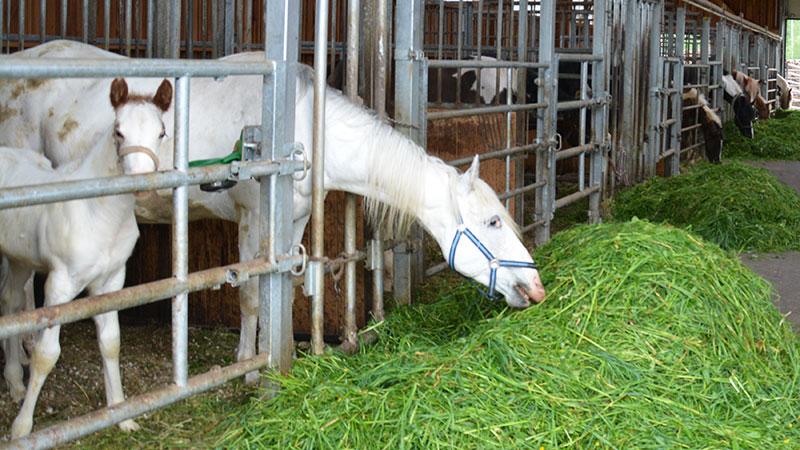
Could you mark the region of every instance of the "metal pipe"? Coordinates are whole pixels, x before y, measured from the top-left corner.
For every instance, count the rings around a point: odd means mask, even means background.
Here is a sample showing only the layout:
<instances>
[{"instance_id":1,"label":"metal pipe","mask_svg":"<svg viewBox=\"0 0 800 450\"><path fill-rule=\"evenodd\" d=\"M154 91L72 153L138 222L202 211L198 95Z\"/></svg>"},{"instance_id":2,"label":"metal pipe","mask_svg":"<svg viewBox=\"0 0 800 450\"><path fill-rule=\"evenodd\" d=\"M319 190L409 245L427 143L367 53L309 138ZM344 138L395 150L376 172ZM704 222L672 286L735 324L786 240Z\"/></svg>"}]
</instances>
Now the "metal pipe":
<instances>
[{"instance_id":1,"label":"metal pipe","mask_svg":"<svg viewBox=\"0 0 800 450\"><path fill-rule=\"evenodd\" d=\"M594 194L599 193L601 186L599 185L595 185L589 187L582 191L579 191L558 199L555 202L555 208L557 209L562 208L574 202L583 198L588 197Z\"/></svg>"},{"instance_id":2,"label":"metal pipe","mask_svg":"<svg viewBox=\"0 0 800 450\"><path fill-rule=\"evenodd\" d=\"M153 57L154 26L155 20L155 0L147 0L147 36L146 43L145 56L149 59Z\"/></svg>"},{"instance_id":3,"label":"metal pipe","mask_svg":"<svg viewBox=\"0 0 800 450\"><path fill-rule=\"evenodd\" d=\"M40 0L40 12L39 35L39 44L42 44L46 42L47 4L47 0Z\"/></svg>"},{"instance_id":4,"label":"metal pipe","mask_svg":"<svg viewBox=\"0 0 800 450\"><path fill-rule=\"evenodd\" d=\"M82 13L83 25L82 27L83 31L83 43L88 43L89 31L89 0L83 0L83 9L82 7L83 15Z\"/></svg>"},{"instance_id":5,"label":"metal pipe","mask_svg":"<svg viewBox=\"0 0 800 450\"><path fill-rule=\"evenodd\" d=\"M111 311L125 309L152 303L172 297L181 292L194 292L228 283L235 285L245 280L264 274L277 272L286 266L291 267L301 264L303 259L299 256L288 256L281 259L279 263L270 263L264 259L260 259L189 273L185 281L169 278L130 287L97 296L81 298L68 303L56 306L47 306L6 316L0 316L0 340L19 334L35 332L50 327L86 319Z\"/></svg>"},{"instance_id":6,"label":"metal pipe","mask_svg":"<svg viewBox=\"0 0 800 450\"><path fill-rule=\"evenodd\" d=\"M358 95L358 53L360 10L359 0L349 0L347 6L347 19L346 77L344 92L349 99L356 102ZM345 311L345 320L342 341L349 351L355 351L358 347L358 342L356 318L356 261L345 263L345 276L344 293L346 302ZM356 198L354 194L345 193L345 235L344 250L346 254L351 255L356 252Z\"/></svg>"},{"instance_id":7,"label":"metal pipe","mask_svg":"<svg viewBox=\"0 0 800 450\"><path fill-rule=\"evenodd\" d=\"M493 114L511 111L527 111L547 108L547 103L531 103L533 104L511 105L502 105L454 110L447 110L428 112L427 120L437 120L468 116Z\"/></svg>"},{"instance_id":8,"label":"metal pipe","mask_svg":"<svg viewBox=\"0 0 800 450\"><path fill-rule=\"evenodd\" d=\"M193 61L169 59L149 59L145 60L135 59L112 60L104 59L63 59L47 58L35 59L12 57L6 57L0 67L0 78L14 78L111 77L121 76L128 77L179 77L183 76L202 77L223 77L235 75L270 75L272 71L269 61L244 63L228 61Z\"/></svg>"},{"instance_id":9,"label":"metal pipe","mask_svg":"<svg viewBox=\"0 0 800 450\"><path fill-rule=\"evenodd\" d=\"M133 18L133 9L132 0L126 0L125 5L125 52L126 56L131 57L132 55L132 42L133 32L132 28Z\"/></svg>"},{"instance_id":10,"label":"metal pipe","mask_svg":"<svg viewBox=\"0 0 800 450\"><path fill-rule=\"evenodd\" d=\"M109 50L110 36L110 0L104 0L104 16L103 20L104 28L104 39L103 48L107 51Z\"/></svg>"},{"instance_id":11,"label":"metal pipe","mask_svg":"<svg viewBox=\"0 0 800 450\"><path fill-rule=\"evenodd\" d=\"M328 0L318 0L316 6L314 67L315 71L314 86L314 120L313 133L314 141L313 145L312 192L312 223L311 230L312 258L321 259L324 255L324 168L325 110L326 82L325 78L326 68L326 50L328 15ZM314 265L318 267L313 274L315 278L315 291L312 295L312 322L311 326L312 336L312 354L319 355L324 351L323 334L324 288L324 279L320 261L315 261Z\"/></svg>"},{"instance_id":12,"label":"metal pipe","mask_svg":"<svg viewBox=\"0 0 800 450\"><path fill-rule=\"evenodd\" d=\"M19 50L25 50L25 8L25 0L19 0L18 25L19 46Z\"/></svg>"},{"instance_id":13,"label":"metal pipe","mask_svg":"<svg viewBox=\"0 0 800 450\"><path fill-rule=\"evenodd\" d=\"M162 189L170 189L181 186L195 185L235 178L235 173L248 173L254 178L271 175L285 170L296 171L303 170L304 163L300 161L285 160L281 162L263 161L242 162L237 165L220 165L192 168L185 173L175 170L144 174L118 176L14 187L0 189L0 209L27 206L86 198L97 196L113 195Z\"/></svg>"},{"instance_id":14,"label":"metal pipe","mask_svg":"<svg viewBox=\"0 0 800 450\"><path fill-rule=\"evenodd\" d=\"M186 281L188 274L188 186L175 187L173 194L173 218L172 229L173 241L172 256L173 276L177 281ZM175 384L182 387L186 386L188 375L188 292L183 292L176 295L172 302L172 328L173 372ZM184 76L177 79L176 85L175 108L175 119L174 164L175 170L185 173L188 169L189 105L189 92L190 78Z\"/></svg>"},{"instance_id":15,"label":"metal pipe","mask_svg":"<svg viewBox=\"0 0 800 450\"><path fill-rule=\"evenodd\" d=\"M544 68L548 66L545 63L533 62L507 61L493 60L429 60L428 64L430 68Z\"/></svg>"},{"instance_id":16,"label":"metal pipe","mask_svg":"<svg viewBox=\"0 0 800 450\"><path fill-rule=\"evenodd\" d=\"M479 154L479 161L483 161L503 158L509 155L516 155L525 153L529 153L534 150L546 148L553 143L546 143L534 142L534 143L505 149L496 151ZM471 156L447 161L447 164L456 167L466 165L472 162L474 157Z\"/></svg>"},{"instance_id":17,"label":"metal pipe","mask_svg":"<svg viewBox=\"0 0 800 450\"><path fill-rule=\"evenodd\" d=\"M249 372L267 366L269 359L269 353L260 354L249 360L236 363L221 369L216 369L191 377L184 387L172 384L150 392L129 398L122 402L38 431L20 439L8 442L10 448L49 448L76 439L120 422L160 408L214 388Z\"/></svg>"}]
</instances>

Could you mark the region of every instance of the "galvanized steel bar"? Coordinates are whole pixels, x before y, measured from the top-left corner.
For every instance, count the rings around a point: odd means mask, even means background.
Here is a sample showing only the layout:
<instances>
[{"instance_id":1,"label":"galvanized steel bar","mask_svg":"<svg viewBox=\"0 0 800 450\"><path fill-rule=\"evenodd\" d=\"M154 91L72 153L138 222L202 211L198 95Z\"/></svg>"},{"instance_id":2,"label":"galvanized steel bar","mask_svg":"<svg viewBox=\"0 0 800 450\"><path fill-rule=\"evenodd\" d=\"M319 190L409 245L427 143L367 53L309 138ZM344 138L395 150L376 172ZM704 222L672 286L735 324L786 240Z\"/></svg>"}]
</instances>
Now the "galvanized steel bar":
<instances>
[{"instance_id":1,"label":"galvanized steel bar","mask_svg":"<svg viewBox=\"0 0 800 450\"><path fill-rule=\"evenodd\" d=\"M50 327L86 319L111 311L125 309L143 305L170 298L182 292L194 292L266 274L276 272L285 265L294 266L301 264L302 260L300 256L281 258L280 263L269 263L264 258L195 272L188 274L186 281L180 281L172 277L127 288L97 296L80 298L57 306L47 306L6 316L0 316L0 340L19 334L34 332Z\"/></svg>"},{"instance_id":2,"label":"galvanized steel bar","mask_svg":"<svg viewBox=\"0 0 800 450\"><path fill-rule=\"evenodd\" d=\"M250 360L239 362L222 369L217 369L189 378L185 386L169 385L150 392L129 398L122 402L38 431L27 436L9 443L10 448L49 448L76 439L120 422L163 407L219 386L250 371L259 369L268 363L269 354L261 354Z\"/></svg>"},{"instance_id":3,"label":"galvanized steel bar","mask_svg":"<svg viewBox=\"0 0 800 450\"><path fill-rule=\"evenodd\" d=\"M39 32L39 44L42 44L46 42L46 34L47 12L47 0L40 0L40 9Z\"/></svg>"},{"instance_id":4,"label":"galvanized steel bar","mask_svg":"<svg viewBox=\"0 0 800 450\"><path fill-rule=\"evenodd\" d=\"M436 60L435 59L428 61L429 68L529 68L534 69L547 67L546 64L539 62L502 61L498 60Z\"/></svg>"},{"instance_id":5,"label":"galvanized steel bar","mask_svg":"<svg viewBox=\"0 0 800 450\"><path fill-rule=\"evenodd\" d=\"M589 197L589 223L597 223L601 222L600 212L600 204L602 192L602 174L607 166L606 151L604 146L591 153L590 162L589 187L584 191L591 191ZM602 1L594 3L593 40L592 53L597 57L606 56L606 34L608 30L606 9L607 3ZM601 59L593 63L592 83L594 96L603 100L609 95L608 90L606 59ZM592 109L592 129L594 142L607 142L607 127L608 103Z\"/></svg>"},{"instance_id":6,"label":"galvanized steel bar","mask_svg":"<svg viewBox=\"0 0 800 450\"><path fill-rule=\"evenodd\" d=\"M113 77L117 76L134 77L179 77L183 76L200 77L223 77L233 75L270 75L272 66L263 62L254 62L242 63L227 61L192 61L169 59L127 59L119 60L97 59L59 59L51 58L31 59L7 57L0 66L0 78L41 78L80 77Z\"/></svg>"},{"instance_id":7,"label":"galvanized steel bar","mask_svg":"<svg viewBox=\"0 0 800 450\"><path fill-rule=\"evenodd\" d=\"M25 15L24 13L26 0L19 0L18 23L18 32L19 50L25 49Z\"/></svg>"},{"instance_id":8,"label":"galvanized steel bar","mask_svg":"<svg viewBox=\"0 0 800 450\"><path fill-rule=\"evenodd\" d=\"M145 54L146 58L153 58L153 43L155 35L154 33L155 13L155 0L147 0L147 28L146 49Z\"/></svg>"},{"instance_id":9,"label":"galvanized steel bar","mask_svg":"<svg viewBox=\"0 0 800 450\"><path fill-rule=\"evenodd\" d=\"M660 139L661 129L658 125L660 121L660 105L663 100L660 93L661 83L660 75L664 64L660 53L661 31L661 25L663 13L663 4L658 2L650 4L651 11L650 34L649 88L648 144L645 156L645 164L647 173L655 173L655 163L660 147Z\"/></svg>"},{"instance_id":10,"label":"galvanized steel bar","mask_svg":"<svg viewBox=\"0 0 800 450\"><path fill-rule=\"evenodd\" d=\"M539 37L539 58L538 62L544 64L545 68L539 70L539 76L538 103L548 105L544 111L537 117L537 135L540 140L551 141L555 139L556 129L556 106L557 100L555 86L557 80L558 62L555 52L555 21L556 15L555 2L542 2L540 12ZM535 238L536 245L543 245L550 238L550 222L553 212L555 182L550 176L551 170L554 166L553 153L556 148L552 145L537 152L536 163L536 183L542 183L542 187L536 193L534 222L542 225L536 227Z\"/></svg>"},{"instance_id":11,"label":"galvanized steel bar","mask_svg":"<svg viewBox=\"0 0 800 450\"><path fill-rule=\"evenodd\" d=\"M194 6L193 8L194 1L185 2L186 11L185 18L185 46L186 50L185 55L186 59L193 59L193 49L194 45L193 38L194 26L193 28L194 16Z\"/></svg>"},{"instance_id":12,"label":"galvanized steel bar","mask_svg":"<svg viewBox=\"0 0 800 450\"><path fill-rule=\"evenodd\" d=\"M133 9L132 0L125 0L125 55L131 58L132 54L133 25Z\"/></svg>"},{"instance_id":13,"label":"galvanized steel bar","mask_svg":"<svg viewBox=\"0 0 800 450\"><path fill-rule=\"evenodd\" d=\"M110 0L104 0L104 14L103 18L104 36L103 48L107 51L109 50L110 40L110 22L111 24L110 15Z\"/></svg>"},{"instance_id":14,"label":"galvanized steel bar","mask_svg":"<svg viewBox=\"0 0 800 450\"><path fill-rule=\"evenodd\" d=\"M265 59L283 61L276 64L276 74L264 78L262 120L262 158L280 159L289 157L293 147L295 128L295 98L297 74L297 59L299 55L300 5L292 0L266 0L264 17L265 37ZM294 290L289 273L284 271L259 278L259 321L261 330L258 336L258 352L269 354L269 366L283 374L291 369L294 345L292 329L292 307ZM266 254L271 262L278 262L278 255L288 253L292 244L292 213L293 185L292 176L276 174L268 178L261 177L259 218L261 223L259 236L261 253Z\"/></svg>"},{"instance_id":15,"label":"galvanized steel bar","mask_svg":"<svg viewBox=\"0 0 800 450\"><path fill-rule=\"evenodd\" d=\"M167 57L174 59L180 58L181 34L181 15L182 11L181 4L181 0L173 0L170 2L169 25L169 47Z\"/></svg>"},{"instance_id":16,"label":"galvanized steel bar","mask_svg":"<svg viewBox=\"0 0 800 450\"><path fill-rule=\"evenodd\" d=\"M548 108L548 103L534 103L514 105L505 105L489 106L473 108L467 108L455 110L447 110L435 111L428 113L427 120L437 120L468 116L485 115L500 113L520 111L529 111L537 109L543 109Z\"/></svg>"},{"instance_id":17,"label":"galvanized steel bar","mask_svg":"<svg viewBox=\"0 0 800 450\"><path fill-rule=\"evenodd\" d=\"M328 0L318 0L316 4L314 69L315 69L314 90L314 116L313 137L314 135L312 174L312 202L311 233L312 257L317 260L311 263L315 268L312 273L314 288L312 295L311 318L311 345L312 353L316 355L322 354L324 347L323 337L324 285L324 279L321 267L324 254L324 158L326 82L325 78L326 68L326 50L328 15Z\"/></svg>"},{"instance_id":18,"label":"galvanized steel bar","mask_svg":"<svg viewBox=\"0 0 800 450\"><path fill-rule=\"evenodd\" d=\"M346 76L344 92L349 99L355 102L358 97L358 45L359 39L360 5L358 0L349 0L347 4L346 39L347 44L345 61L346 65ZM345 320L342 339L342 343L350 352L358 349L358 342L356 318L356 261L345 263L344 275L345 281L344 287L345 303ZM344 250L346 254L350 255L356 252L356 195L349 193L345 193L345 223Z\"/></svg>"},{"instance_id":19,"label":"galvanized steel bar","mask_svg":"<svg viewBox=\"0 0 800 450\"><path fill-rule=\"evenodd\" d=\"M490 152L482 153L478 155L480 161L482 162L488 160L501 159L511 155L527 154L535 150L545 149L550 145L552 145L556 142L533 142L533 143L520 146L512 147L506 149ZM456 167L469 164L473 161L474 156L461 158L447 161L447 164Z\"/></svg>"},{"instance_id":20,"label":"galvanized steel bar","mask_svg":"<svg viewBox=\"0 0 800 450\"><path fill-rule=\"evenodd\" d=\"M266 161L245 162L231 165L219 165L191 168L185 173L175 170L152 173L99 178L14 187L0 189L0 209L19 207L100 196L174 188L180 186L196 185L229 179L238 179L238 174L248 173L253 178L270 175L280 172L303 170L304 163L300 161L285 160L278 162Z\"/></svg>"},{"instance_id":21,"label":"galvanized steel bar","mask_svg":"<svg viewBox=\"0 0 800 450\"><path fill-rule=\"evenodd\" d=\"M517 28L516 32L517 44L517 62L527 62L528 54L528 11L529 7L528 0L520 0L518 7ZM533 70L529 71L522 67L518 72L517 87L516 85L518 103L525 103L527 99L527 76L533 76ZM528 142L528 121L529 115L525 113L517 114L517 121L515 134L517 142ZM519 158L516 163L514 176L515 180L515 187L514 192L518 191L524 187L525 169L525 159ZM524 224L525 195L519 195L515 197L514 216L515 223Z\"/></svg>"},{"instance_id":22,"label":"galvanized steel bar","mask_svg":"<svg viewBox=\"0 0 800 450\"><path fill-rule=\"evenodd\" d=\"M678 124L672 127L671 138L671 148L676 149L675 154L671 156L666 169L669 176L671 176L679 174L680 152L680 126L682 114L682 91L680 90L674 94L672 107L674 116L673 117ZM676 16L676 32L675 37L679 60L675 65L673 73L673 86L683 86L683 49L685 33L685 8L678 8Z\"/></svg>"},{"instance_id":23,"label":"galvanized steel bar","mask_svg":"<svg viewBox=\"0 0 800 450\"><path fill-rule=\"evenodd\" d=\"M82 35L82 43L88 43L89 37L89 25L90 21L89 8L89 0L83 0L82 11L83 26L82 27L83 32Z\"/></svg>"},{"instance_id":24,"label":"galvanized steel bar","mask_svg":"<svg viewBox=\"0 0 800 450\"><path fill-rule=\"evenodd\" d=\"M173 277L179 281L185 281L188 275L188 186L175 187L173 192L172 257ZM184 292L176 295L172 301L172 339L173 361L173 379L175 384L182 387L186 386L188 375L188 293ZM174 169L184 173L188 170L189 104L189 91L190 79L184 76L177 79L175 97L175 112Z\"/></svg>"}]
</instances>

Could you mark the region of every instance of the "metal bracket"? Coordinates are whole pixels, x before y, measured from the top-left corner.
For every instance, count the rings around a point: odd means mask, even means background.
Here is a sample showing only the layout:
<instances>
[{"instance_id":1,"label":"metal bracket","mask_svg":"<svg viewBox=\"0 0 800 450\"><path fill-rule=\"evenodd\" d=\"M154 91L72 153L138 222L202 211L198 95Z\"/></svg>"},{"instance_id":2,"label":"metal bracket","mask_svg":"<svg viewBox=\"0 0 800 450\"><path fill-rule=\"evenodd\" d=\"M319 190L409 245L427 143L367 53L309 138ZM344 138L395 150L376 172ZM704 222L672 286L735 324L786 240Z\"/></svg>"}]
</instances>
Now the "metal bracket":
<instances>
[{"instance_id":1,"label":"metal bracket","mask_svg":"<svg viewBox=\"0 0 800 450\"><path fill-rule=\"evenodd\" d=\"M240 272L237 270L227 269L226 274L226 283L229 283L232 287L236 287L249 280L249 274L245 272Z\"/></svg>"},{"instance_id":2,"label":"metal bracket","mask_svg":"<svg viewBox=\"0 0 800 450\"><path fill-rule=\"evenodd\" d=\"M319 282L322 278L324 274L324 264L320 261L310 261L307 266L304 283L303 290L304 295L311 296L321 293L322 286Z\"/></svg>"},{"instance_id":3,"label":"metal bracket","mask_svg":"<svg viewBox=\"0 0 800 450\"><path fill-rule=\"evenodd\" d=\"M262 131L260 126L245 126L242 131L242 161L252 161L258 159L261 155Z\"/></svg>"},{"instance_id":4,"label":"metal bracket","mask_svg":"<svg viewBox=\"0 0 800 450\"><path fill-rule=\"evenodd\" d=\"M367 241L366 248L366 258L365 265L367 270L373 271L378 269L377 263L382 255L380 255L380 247L375 239Z\"/></svg>"},{"instance_id":5,"label":"metal bracket","mask_svg":"<svg viewBox=\"0 0 800 450\"><path fill-rule=\"evenodd\" d=\"M232 161L230 165L230 172L228 178L230 180L244 180L252 178L251 169L246 165L242 165L240 161Z\"/></svg>"}]
</instances>

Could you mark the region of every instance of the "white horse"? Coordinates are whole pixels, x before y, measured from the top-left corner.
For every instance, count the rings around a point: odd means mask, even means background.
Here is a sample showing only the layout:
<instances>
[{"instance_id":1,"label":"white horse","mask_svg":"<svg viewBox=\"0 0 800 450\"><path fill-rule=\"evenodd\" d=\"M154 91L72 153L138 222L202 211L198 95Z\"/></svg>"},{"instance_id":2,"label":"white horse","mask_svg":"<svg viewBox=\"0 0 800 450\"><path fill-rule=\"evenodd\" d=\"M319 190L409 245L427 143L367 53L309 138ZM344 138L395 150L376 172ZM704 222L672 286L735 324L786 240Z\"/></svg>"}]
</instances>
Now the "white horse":
<instances>
[{"instance_id":1,"label":"white horse","mask_svg":"<svg viewBox=\"0 0 800 450\"><path fill-rule=\"evenodd\" d=\"M346 99L339 91L329 88L327 92L324 184L326 189L347 191L367 197L370 212L405 218L404 225L416 218L436 240L445 255L449 255L453 239L459 229L459 213L463 223L500 259L532 262L531 256L520 241L516 226L489 186L478 178L478 160L464 175L427 154L422 148L384 123L374 114ZM108 106L98 100L111 80L59 79L28 89L23 89L29 81L17 80L0 88L0 109L26 111L18 116L0 118L0 138L18 146L29 145L42 151L57 165L82 157L81 149L89 148L89 138L98 136L108 127L104 120ZM230 76L221 81L205 78L192 79L190 89L190 159L217 158L229 153L243 126L261 124L261 94L263 79L259 76ZM208 194L195 187L189 188L190 219L217 218L239 223L239 254L243 261L253 259L258 249L258 184L247 180L222 193ZM536 269L528 267L501 267L493 270L476 246L463 245L450 261L457 271L488 286L494 273L497 289L511 306L522 309L545 298L545 292ZM300 64L296 84L295 140L302 143L308 153L313 148L313 70ZM241 361L253 357L255 352L258 300L257 279L240 286L241 330L237 358ZM91 46L67 41L55 41L15 54L22 57L87 58L123 58ZM309 176L294 183L293 242L299 243L311 213L311 180ZM169 223L172 216L171 203L163 198L170 192L161 192L137 201L136 212L140 221ZM167 138L158 153L161 167L172 167L172 140ZM264 60L263 51L232 55L222 60L250 62ZM86 101L86 107L80 111L64 112L77 94ZM128 80L139 89L153 85L153 80ZM173 129L173 114L166 114L165 120L168 136ZM66 102L51 103L54 98L65 97ZM45 141L53 144L37 148L37 143ZM254 373L246 378L251 382L257 379ZM59 141L58 134L62 131L66 136Z\"/></svg>"},{"instance_id":2,"label":"white horse","mask_svg":"<svg viewBox=\"0 0 800 450\"><path fill-rule=\"evenodd\" d=\"M4 258L0 279L0 304L4 315L21 311L25 302L24 287L33 270L48 274L45 286L45 306L52 306L69 302L85 289L93 296L121 289L124 283L125 266L139 234L134 213L134 196L119 195L0 210L0 253ZM159 148L166 133L161 118L171 102L172 87L166 79L153 98L128 95L126 81L117 78L111 85L110 99L115 111L104 138L88 149L84 157L53 169L50 161L38 152L22 148L0 147L0 187L23 186L50 182L94 178L111 175L150 172L155 169L152 159L140 155ZM19 336L9 338L4 347L6 351L5 377L14 400L25 399L12 427L12 439L30 434L35 405L44 382L60 355L59 325L41 331L30 359L30 377L26 391L23 381ZM117 311L94 316L103 363L107 404L112 405L124 401L119 368L120 336ZM123 430L136 430L139 426L130 419L119 424Z\"/></svg>"}]
</instances>

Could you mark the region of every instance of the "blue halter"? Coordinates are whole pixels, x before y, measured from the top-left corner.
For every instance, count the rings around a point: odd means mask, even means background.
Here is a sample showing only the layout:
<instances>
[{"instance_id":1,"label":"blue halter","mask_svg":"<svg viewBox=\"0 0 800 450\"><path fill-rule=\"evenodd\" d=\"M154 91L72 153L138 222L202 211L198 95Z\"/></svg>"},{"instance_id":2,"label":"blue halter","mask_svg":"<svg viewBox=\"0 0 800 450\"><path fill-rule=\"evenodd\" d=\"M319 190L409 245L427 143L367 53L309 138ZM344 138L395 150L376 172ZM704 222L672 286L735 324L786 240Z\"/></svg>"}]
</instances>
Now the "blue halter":
<instances>
[{"instance_id":1,"label":"blue halter","mask_svg":"<svg viewBox=\"0 0 800 450\"><path fill-rule=\"evenodd\" d=\"M485 298L491 301L497 300L503 296L495 292L497 268L502 267L527 268L537 269L537 265L533 262L525 262L502 260L495 258L492 254L468 228L463 223L460 213L458 219L458 227L451 245L449 256L449 267L455 271L454 260L456 249L462 235L464 235L471 241L488 260L491 271L488 292L483 289L475 282L462 274Z\"/></svg>"}]
</instances>

